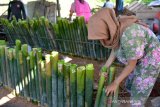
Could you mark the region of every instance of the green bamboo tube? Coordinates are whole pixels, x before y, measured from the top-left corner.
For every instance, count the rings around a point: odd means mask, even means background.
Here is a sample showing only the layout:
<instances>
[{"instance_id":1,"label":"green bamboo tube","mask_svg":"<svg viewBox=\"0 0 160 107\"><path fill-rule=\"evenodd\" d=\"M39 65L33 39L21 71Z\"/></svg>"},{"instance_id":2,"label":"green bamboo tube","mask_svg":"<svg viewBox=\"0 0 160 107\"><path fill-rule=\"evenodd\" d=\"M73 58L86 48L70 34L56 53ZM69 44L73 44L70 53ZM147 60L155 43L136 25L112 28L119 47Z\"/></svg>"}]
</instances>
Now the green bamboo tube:
<instances>
[{"instance_id":1,"label":"green bamboo tube","mask_svg":"<svg viewBox=\"0 0 160 107\"><path fill-rule=\"evenodd\" d=\"M74 36L73 27L73 23L70 23L69 26L69 30L71 38L70 40L71 40L70 44L72 45L72 54L76 54L76 47L74 41Z\"/></svg>"},{"instance_id":2,"label":"green bamboo tube","mask_svg":"<svg viewBox=\"0 0 160 107\"><path fill-rule=\"evenodd\" d=\"M83 36L82 37L83 40L81 40L86 42L88 43L84 43L84 48L83 46L84 49L83 50L85 54L86 57L89 57L89 53L88 40L87 36L88 34L87 27L85 23L84 17L82 18L80 18L80 19L82 26L82 31L81 29L82 33Z\"/></svg>"},{"instance_id":3,"label":"green bamboo tube","mask_svg":"<svg viewBox=\"0 0 160 107\"><path fill-rule=\"evenodd\" d=\"M71 98L70 96L70 102L71 106L69 107L77 107L77 90L76 92L77 88L77 81L76 83L77 79L77 69L76 71L77 65L76 64L72 64L70 67L70 90L71 94L70 92L71 96L70 94Z\"/></svg>"},{"instance_id":4,"label":"green bamboo tube","mask_svg":"<svg viewBox=\"0 0 160 107\"><path fill-rule=\"evenodd\" d=\"M14 68L13 70L13 49L11 48L9 49L8 50L8 57L7 55L8 59L7 57L8 61L8 64L7 62L9 69L8 67L8 72L9 80L8 78L9 85L8 83L10 89L11 87L13 90L14 86L13 87L14 82L13 77L14 79L13 74L14 70L13 72Z\"/></svg>"},{"instance_id":5,"label":"green bamboo tube","mask_svg":"<svg viewBox=\"0 0 160 107\"><path fill-rule=\"evenodd\" d=\"M40 61L40 63L39 63L41 68L40 71L41 78L41 82L40 86L42 87L42 91L41 94L42 92L41 100L41 104L43 107L46 102L45 98L46 100L46 77L45 66L45 62L44 61Z\"/></svg>"},{"instance_id":6,"label":"green bamboo tube","mask_svg":"<svg viewBox=\"0 0 160 107\"><path fill-rule=\"evenodd\" d=\"M41 49L37 49L36 58L37 56L36 60L37 58L37 70L38 84L38 100L41 101L42 92L41 81L42 80L41 77L41 73L40 75L41 68L40 63L42 59L42 50Z\"/></svg>"},{"instance_id":7,"label":"green bamboo tube","mask_svg":"<svg viewBox=\"0 0 160 107\"><path fill-rule=\"evenodd\" d=\"M18 72L17 66L17 62L16 51L17 50L13 49L13 76L12 74L14 83L15 95L19 94L18 93L18 88L17 90L18 86L18 81L17 77L18 79L17 70Z\"/></svg>"},{"instance_id":8,"label":"green bamboo tube","mask_svg":"<svg viewBox=\"0 0 160 107\"><path fill-rule=\"evenodd\" d=\"M5 71L6 73L5 68L5 47L4 46L0 46L0 59L1 67L1 71L2 75L1 73L2 79L2 83L5 84L6 84L7 79L6 81Z\"/></svg>"},{"instance_id":9,"label":"green bamboo tube","mask_svg":"<svg viewBox=\"0 0 160 107\"><path fill-rule=\"evenodd\" d=\"M118 99L119 87L118 87L115 94L116 95L112 95L112 102L111 107L117 107L118 105ZM115 78L116 71L116 67L115 66L111 66L110 69L110 77L109 78L111 83L112 80L112 83ZM109 83L108 82L108 84L109 84Z\"/></svg>"},{"instance_id":10,"label":"green bamboo tube","mask_svg":"<svg viewBox=\"0 0 160 107\"><path fill-rule=\"evenodd\" d=\"M40 76L38 69L38 62L40 57L41 59L42 55L40 54L41 52L41 49L39 48L33 48L33 51L35 55L35 67L34 65L35 69L35 73L34 71L35 79L35 83L36 87L35 85L36 89L36 101L40 101L40 97L39 86L39 74ZM38 59L38 55L39 53L39 58ZM40 52L38 52L39 50Z\"/></svg>"},{"instance_id":11,"label":"green bamboo tube","mask_svg":"<svg viewBox=\"0 0 160 107\"><path fill-rule=\"evenodd\" d=\"M85 69L86 71L85 66L81 66L77 68L77 107L84 107L85 106L84 102L85 100L84 96L85 92Z\"/></svg>"},{"instance_id":12,"label":"green bamboo tube","mask_svg":"<svg viewBox=\"0 0 160 107\"><path fill-rule=\"evenodd\" d=\"M107 85L110 85L113 81L115 79L115 75L116 69L114 66L111 66L109 72L109 77L108 78ZM113 101L112 96L114 95L109 94L111 95L107 96L107 107L111 107L112 105L112 99Z\"/></svg>"},{"instance_id":13,"label":"green bamboo tube","mask_svg":"<svg viewBox=\"0 0 160 107\"><path fill-rule=\"evenodd\" d=\"M21 51L21 41L20 40L16 40L16 51L17 53L20 49Z\"/></svg>"},{"instance_id":14,"label":"green bamboo tube","mask_svg":"<svg viewBox=\"0 0 160 107\"><path fill-rule=\"evenodd\" d=\"M17 82L16 93L17 95L20 94L21 88L22 86L21 81L21 77L20 73L21 75L20 70L20 63L19 56L19 52L21 49L21 41L20 40L16 40L16 44L15 49L16 53L15 51L16 57L15 55L16 59L16 63L17 73L16 71L17 78Z\"/></svg>"},{"instance_id":15,"label":"green bamboo tube","mask_svg":"<svg viewBox=\"0 0 160 107\"><path fill-rule=\"evenodd\" d=\"M32 96L31 94L32 98L30 99L35 100L36 100L37 97L36 92L36 87L37 89L36 85L36 81L35 76L36 76L35 71L36 73L35 62L35 55L33 51L32 50L29 54L30 58L30 73L32 84Z\"/></svg>"},{"instance_id":16,"label":"green bamboo tube","mask_svg":"<svg viewBox=\"0 0 160 107\"><path fill-rule=\"evenodd\" d=\"M54 32L55 32L55 45L57 46L55 46L58 51L60 51L59 45L60 45L59 41L57 40L56 39L58 39L58 38L60 34L58 26L58 24L53 24L52 26Z\"/></svg>"},{"instance_id":17,"label":"green bamboo tube","mask_svg":"<svg viewBox=\"0 0 160 107\"><path fill-rule=\"evenodd\" d=\"M102 90L102 94L100 98L100 100L99 107L107 107L107 99L105 91L106 87L105 85Z\"/></svg>"},{"instance_id":18,"label":"green bamboo tube","mask_svg":"<svg viewBox=\"0 0 160 107\"><path fill-rule=\"evenodd\" d=\"M86 74L85 78L86 76L85 81L85 107L93 107L93 93L94 79L94 68L93 64L90 64L86 65Z\"/></svg>"},{"instance_id":19,"label":"green bamboo tube","mask_svg":"<svg viewBox=\"0 0 160 107\"><path fill-rule=\"evenodd\" d=\"M5 47L5 70L6 82L5 86L7 87L11 86L10 81L9 70L9 66L8 62L9 64L8 59L8 49L9 48Z\"/></svg>"},{"instance_id":20,"label":"green bamboo tube","mask_svg":"<svg viewBox=\"0 0 160 107\"><path fill-rule=\"evenodd\" d=\"M64 71L63 73L64 69L64 60L60 60L59 62L58 60L58 107L64 107Z\"/></svg>"},{"instance_id":21,"label":"green bamboo tube","mask_svg":"<svg viewBox=\"0 0 160 107\"><path fill-rule=\"evenodd\" d=\"M23 78L22 78L24 81L24 97L29 97L29 90L28 87L29 89L28 85L29 79L27 77L28 74L27 69L27 63L28 49L28 45L27 44L23 44L21 48L22 52L23 64L23 69L24 73L23 74Z\"/></svg>"},{"instance_id":22,"label":"green bamboo tube","mask_svg":"<svg viewBox=\"0 0 160 107\"><path fill-rule=\"evenodd\" d=\"M71 35L70 31L71 33L70 24L69 22L65 20L65 25L66 29L67 37L69 41L68 41L67 45L69 45L69 48L68 53L73 53L73 44L71 40Z\"/></svg>"},{"instance_id":23,"label":"green bamboo tube","mask_svg":"<svg viewBox=\"0 0 160 107\"><path fill-rule=\"evenodd\" d=\"M74 36L73 27L73 23L70 23L69 26L70 33L71 39L71 43L73 48L72 49L72 54L76 54L77 53L76 50L76 46L74 42Z\"/></svg>"},{"instance_id":24,"label":"green bamboo tube","mask_svg":"<svg viewBox=\"0 0 160 107\"><path fill-rule=\"evenodd\" d=\"M46 89L47 91L46 90L47 99L47 103L49 107L52 107L52 76L51 65L50 56L51 58L50 54L46 54L48 55L45 55L45 63L46 67L45 65L46 71Z\"/></svg>"},{"instance_id":25,"label":"green bamboo tube","mask_svg":"<svg viewBox=\"0 0 160 107\"><path fill-rule=\"evenodd\" d=\"M81 46L81 56L84 57L85 57L85 55L86 51L84 50L86 47L84 43L83 42L85 41L83 35L84 37L83 25L85 24L84 19L84 17L78 17L77 20L78 21L77 24L78 28L79 27L80 31L79 35L80 34L79 38L81 39L79 39Z\"/></svg>"},{"instance_id":26,"label":"green bamboo tube","mask_svg":"<svg viewBox=\"0 0 160 107\"><path fill-rule=\"evenodd\" d=\"M58 107L58 63L57 65L59 57L59 56L58 52L54 51L51 53L51 61L52 67L51 65L52 71L52 105L54 105L54 107Z\"/></svg>"},{"instance_id":27,"label":"green bamboo tube","mask_svg":"<svg viewBox=\"0 0 160 107\"><path fill-rule=\"evenodd\" d=\"M79 28L78 30L77 22L77 18L76 18L73 23L73 27L74 39L75 37L74 41L79 41L80 40L80 36L78 32ZM80 56L81 55L81 51L80 47L81 49L81 44L76 42L75 44L76 48L76 53L77 51L76 55ZM80 44L80 45L79 46L79 44Z\"/></svg>"},{"instance_id":28,"label":"green bamboo tube","mask_svg":"<svg viewBox=\"0 0 160 107\"><path fill-rule=\"evenodd\" d=\"M69 78L70 74L70 69L71 63L65 63L64 66L64 103L65 103L64 107L70 107L70 76Z\"/></svg>"},{"instance_id":29,"label":"green bamboo tube","mask_svg":"<svg viewBox=\"0 0 160 107\"><path fill-rule=\"evenodd\" d=\"M3 65L2 58L3 60L2 55L3 57L2 53L3 54L2 50L2 46L0 46L0 84L3 84L4 83L3 70L2 66L3 68L2 63Z\"/></svg>"},{"instance_id":30,"label":"green bamboo tube","mask_svg":"<svg viewBox=\"0 0 160 107\"><path fill-rule=\"evenodd\" d=\"M18 64L20 71L19 70L20 76L20 93L23 97L24 95L24 80L23 82L24 75L24 71L23 67L24 69L23 62L23 58L22 51L19 51L18 56L19 54L18 58L19 62L19 66Z\"/></svg>"},{"instance_id":31,"label":"green bamboo tube","mask_svg":"<svg viewBox=\"0 0 160 107\"><path fill-rule=\"evenodd\" d=\"M101 74L98 85L98 89L97 93L94 107L99 107L101 100L104 100L102 99L101 98L102 94L103 90L102 92L105 82L105 76L102 74ZM103 72L107 72L107 67L103 66L102 70L100 71Z\"/></svg>"},{"instance_id":32,"label":"green bamboo tube","mask_svg":"<svg viewBox=\"0 0 160 107\"><path fill-rule=\"evenodd\" d=\"M62 23L62 19L60 18L59 17L57 22L58 26L59 31L60 30L59 34L58 39L62 39L58 42L60 42L59 47L60 47L60 51L63 52L65 52L65 46L63 41L61 40L64 40L64 35L65 37L63 28Z\"/></svg>"},{"instance_id":33,"label":"green bamboo tube","mask_svg":"<svg viewBox=\"0 0 160 107\"><path fill-rule=\"evenodd\" d=\"M3 74L2 69L3 71L2 66L2 57L1 53L0 54L0 85L4 84L3 83ZM1 52L1 45L0 47L0 52Z\"/></svg>"},{"instance_id":34,"label":"green bamboo tube","mask_svg":"<svg viewBox=\"0 0 160 107\"><path fill-rule=\"evenodd\" d=\"M32 83L31 74L30 63L30 59L29 55L26 59L27 63L26 62L27 67L27 71L28 75L27 74L28 82L28 92L29 90L28 94L28 98L31 99L33 94L32 93Z\"/></svg>"},{"instance_id":35,"label":"green bamboo tube","mask_svg":"<svg viewBox=\"0 0 160 107\"><path fill-rule=\"evenodd\" d=\"M69 27L69 23L68 20L64 19L66 20L63 20L63 24L66 37L65 40L69 40L65 42L67 47L66 50L67 53L71 53L72 51L72 45L70 41Z\"/></svg>"}]
</instances>

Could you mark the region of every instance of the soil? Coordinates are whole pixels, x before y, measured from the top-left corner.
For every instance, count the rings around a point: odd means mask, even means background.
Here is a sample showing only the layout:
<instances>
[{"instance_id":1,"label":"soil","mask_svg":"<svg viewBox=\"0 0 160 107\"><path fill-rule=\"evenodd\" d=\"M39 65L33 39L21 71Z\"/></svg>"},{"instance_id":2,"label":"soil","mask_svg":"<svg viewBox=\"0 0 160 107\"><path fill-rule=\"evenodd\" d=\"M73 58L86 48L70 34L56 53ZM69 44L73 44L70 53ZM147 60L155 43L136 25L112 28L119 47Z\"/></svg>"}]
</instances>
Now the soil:
<instances>
[{"instance_id":1,"label":"soil","mask_svg":"<svg viewBox=\"0 0 160 107\"><path fill-rule=\"evenodd\" d=\"M69 61L72 63L74 63L78 65L85 65L90 63L94 64L95 72L94 76L95 80L94 89L98 88L97 87L98 82L99 78L99 72L101 68L105 63L105 59L104 61L99 61L91 59L81 58L79 57L67 56L73 60ZM16 97L12 99L8 102L2 106L0 107L38 107L38 105L36 104L31 103L33 102L26 101L28 100L21 97ZM120 100L127 100L129 97L130 96L129 93L128 94L124 87L124 83L123 82L120 86L120 95L119 93ZM0 87L0 100L1 102L1 98L5 96L11 92L12 91L10 91L7 89L3 87ZM120 64L117 64L117 70L118 68L117 75L118 75L122 69L124 67ZM126 107L129 105L127 104L121 104L122 107ZM66 55L62 55L59 57L64 58L66 57ZM149 103L146 105L150 105L147 107L151 107L150 104L150 100Z\"/></svg>"},{"instance_id":2,"label":"soil","mask_svg":"<svg viewBox=\"0 0 160 107\"><path fill-rule=\"evenodd\" d=\"M12 99L7 96L7 95L11 93L11 90L10 90L6 88L1 86L0 89L0 103L2 103L2 98L6 97L10 99L10 100L2 105L0 105L0 107L38 107L38 105L36 104L31 103L33 102L26 101L28 100L21 97L16 97Z\"/></svg>"}]
</instances>

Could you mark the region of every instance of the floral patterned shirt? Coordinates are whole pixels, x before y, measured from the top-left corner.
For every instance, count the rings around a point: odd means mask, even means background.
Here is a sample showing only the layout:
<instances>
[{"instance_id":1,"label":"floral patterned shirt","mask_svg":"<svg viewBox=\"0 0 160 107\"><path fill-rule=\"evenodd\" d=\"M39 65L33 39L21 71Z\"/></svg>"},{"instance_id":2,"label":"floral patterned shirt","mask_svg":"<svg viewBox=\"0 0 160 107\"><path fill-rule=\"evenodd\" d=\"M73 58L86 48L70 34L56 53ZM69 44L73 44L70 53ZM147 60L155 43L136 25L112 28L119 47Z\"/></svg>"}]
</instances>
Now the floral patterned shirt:
<instances>
[{"instance_id":1,"label":"floral patterned shirt","mask_svg":"<svg viewBox=\"0 0 160 107\"><path fill-rule=\"evenodd\" d=\"M160 43L157 38L155 34L149 29L141 25L135 24L133 24L127 28L126 29L123 33L120 40L120 46L118 50L116 51L116 55L119 61L125 64L127 64L127 60L138 59L138 62L142 62L146 67L149 64L151 64L155 66L160 65Z\"/></svg>"}]
</instances>

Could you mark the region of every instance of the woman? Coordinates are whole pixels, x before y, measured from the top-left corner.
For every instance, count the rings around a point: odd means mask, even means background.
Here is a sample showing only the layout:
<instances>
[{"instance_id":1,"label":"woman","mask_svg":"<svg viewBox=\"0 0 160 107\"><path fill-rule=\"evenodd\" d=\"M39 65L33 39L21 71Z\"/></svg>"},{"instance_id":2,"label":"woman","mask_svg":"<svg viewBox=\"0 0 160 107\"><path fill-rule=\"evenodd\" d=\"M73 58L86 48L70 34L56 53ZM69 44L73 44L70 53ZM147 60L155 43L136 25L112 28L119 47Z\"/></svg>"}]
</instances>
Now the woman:
<instances>
[{"instance_id":1,"label":"woman","mask_svg":"<svg viewBox=\"0 0 160 107\"><path fill-rule=\"evenodd\" d=\"M71 20L71 18L74 12L76 13L76 16L80 17L78 16L83 16L85 20L86 23L88 23L88 21L91 16L91 10L89 5L86 1L82 0L75 0L74 3L72 3L70 11L69 19Z\"/></svg>"},{"instance_id":2,"label":"woman","mask_svg":"<svg viewBox=\"0 0 160 107\"><path fill-rule=\"evenodd\" d=\"M160 71L160 44L158 40L152 31L139 22L136 17L132 16L122 16L118 19L116 18L115 13L113 9L105 8L103 8L90 18L88 25L88 39L95 40L100 40L100 41L104 47L113 49L112 50L110 56L106 62L105 66L109 67L115 59L117 57L118 60L125 64L125 66L121 73L114 81L111 85L107 86L106 91L107 96L111 93L115 93L116 90L120 83L127 77L126 83L126 87L129 92L130 92L131 96L131 103L132 107L143 107L152 90L153 87Z\"/></svg>"},{"instance_id":3,"label":"woman","mask_svg":"<svg viewBox=\"0 0 160 107\"><path fill-rule=\"evenodd\" d=\"M12 20L12 19L14 15L17 20L18 22L18 19L26 19L26 15L23 3L21 1L17 0L12 0L14 1L10 1L8 7L8 17L7 15L8 20Z\"/></svg>"}]
</instances>

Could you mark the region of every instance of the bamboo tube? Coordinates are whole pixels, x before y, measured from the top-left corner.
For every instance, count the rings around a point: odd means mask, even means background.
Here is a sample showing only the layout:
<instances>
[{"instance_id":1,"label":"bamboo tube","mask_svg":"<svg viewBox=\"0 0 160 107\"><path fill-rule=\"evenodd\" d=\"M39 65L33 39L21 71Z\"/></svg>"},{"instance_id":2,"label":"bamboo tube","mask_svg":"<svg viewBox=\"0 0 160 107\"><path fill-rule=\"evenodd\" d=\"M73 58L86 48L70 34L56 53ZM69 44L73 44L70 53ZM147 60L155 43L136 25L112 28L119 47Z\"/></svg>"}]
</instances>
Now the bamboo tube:
<instances>
[{"instance_id":1,"label":"bamboo tube","mask_svg":"<svg viewBox=\"0 0 160 107\"><path fill-rule=\"evenodd\" d=\"M10 74L9 72L10 68L9 70L8 57L8 49L9 48L5 47L5 70L6 82L5 86L7 87L11 86L10 81Z\"/></svg>"},{"instance_id":2,"label":"bamboo tube","mask_svg":"<svg viewBox=\"0 0 160 107\"><path fill-rule=\"evenodd\" d=\"M21 50L21 41L20 40L16 40L16 47L15 48L17 53L15 54L18 54L18 51Z\"/></svg>"},{"instance_id":3,"label":"bamboo tube","mask_svg":"<svg viewBox=\"0 0 160 107\"><path fill-rule=\"evenodd\" d=\"M11 47L9 50L8 48L7 58L8 56L7 61L8 59L8 63L7 63L9 68L8 69L8 73L9 79L8 80L9 84L9 88L14 88L13 83L14 85L14 82L13 77L14 79L13 74L14 70L13 72L14 69L13 66L13 50Z\"/></svg>"},{"instance_id":4,"label":"bamboo tube","mask_svg":"<svg viewBox=\"0 0 160 107\"><path fill-rule=\"evenodd\" d=\"M85 83L85 107L93 107L93 93L94 79L94 68L93 64L90 64L86 65L86 76L85 80L86 78Z\"/></svg>"},{"instance_id":5,"label":"bamboo tube","mask_svg":"<svg viewBox=\"0 0 160 107\"><path fill-rule=\"evenodd\" d=\"M70 74L70 71L69 73L70 69L71 63L65 63L64 66L64 103L65 103L64 107L70 107L70 76L69 78Z\"/></svg>"},{"instance_id":6,"label":"bamboo tube","mask_svg":"<svg viewBox=\"0 0 160 107\"><path fill-rule=\"evenodd\" d=\"M21 88L22 86L21 81L21 77L20 73L21 75L20 70L20 63L19 56L19 52L21 49L21 41L19 40L14 41L16 42L15 50L16 52L15 51L16 57L16 61L17 75L17 86L19 87L16 88L17 94L16 92L17 95L20 94Z\"/></svg>"},{"instance_id":7,"label":"bamboo tube","mask_svg":"<svg viewBox=\"0 0 160 107\"><path fill-rule=\"evenodd\" d=\"M29 92L28 85L29 79L27 77L28 74L27 69L27 63L28 49L28 45L27 44L23 44L21 48L22 52L23 66L23 72L24 70L23 74L23 78L22 78L24 82L24 96L27 97L29 96Z\"/></svg>"},{"instance_id":8,"label":"bamboo tube","mask_svg":"<svg viewBox=\"0 0 160 107\"><path fill-rule=\"evenodd\" d=\"M35 63L34 67L35 71L34 73L35 77L34 76L35 82L36 87L35 85L36 89L36 100L39 101L40 101L40 97L39 86L39 75L40 75L38 70L38 54L37 56L38 51L40 51L39 54L40 56L39 57L43 57L40 55L41 49L37 48L33 48L33 50L35 57Z\"/></svg>"},{"instance_id":9,"label":"bamboo tube","mask_svg":"<svg viewBox=\"0 0 160 107\"><path fill-rule=\"evenodd\" d=\"M117 107L118 105L118 99L119 87L118 87L115 94L113 95L112 96L112 102L111 107ZM115 78L116 71L116 67L115 66L111 66L110 69L110 77L109 78L111 82L112 80L112 83Z\"/></svg>"},{"instance_id":10,"label":"bamboo tube","mask_svg":"<svg viewBox=\"0 0 160 107\"><path fill-rule=\"evenodd\" d=\"M70 101L71 106L69 107L77 107L77 91L76 93L77 87L77 81L76 83L77 79L77 75L76 77L77 73L77 72L76 68L77 70L77 65L76 64L72 64L70 67L70 92L71 96Z\"/></svg>"},{"instance_id":11,"label":"bamboo tube","mask_svg":"<svg viewBox=\"0 0 160 107\"><path fill-rule=\"evenodd\" d=\"M31 76L30 63L30 58L29 55L26 59L27 64L26 62L27 69L27 73L28 75L27 74L28 82L28 99L31 99L32 97L32 81Z\"/></svg>"},{"instance_id":12,"label":"bamboo tube","mask_svg":"<svg viewBox=\"0 0 160 107\"><path fill-rule=\"evenodd\" d=\"M96 97L96 99L94 107L99 107L101 100L102 93L103 91L102 92L105 82L105 78L103 74L101 74L98 85L98 89ZM107 72L107 68L105 66L103 67L101 72ZM102 100L103 100L103 99L102 98Z\"/></svg>"},{"instance_id":13,"label":"bamboo tube","mask_svg":"<svg viewBox=\"0 0 160 107\"><path fill-rule=\"evenodd\" d=\"M41 105L44 106L46 102L46 77L45 66L45 62L44 61L40 61L40 65L41 69L40 71L41 77L41 83L42 91L41 94L42 92L41 101Z\"/></svg>"},{"instance_id":14,"label":"bamboo tube","mask_svg":"<svg viewBox=\"0 0 160 107\"><path fill-rule=\"evenodd\" d=\"M84 101L85 87L85 69L86 71L85 66L81 66L77 68L77 107L84 107L85 106Z\"/></svg>"},{"instance_id":15,"label":"bamboo tube","mask_svg":"<svg viewBox=\"0 0 160 107\"><path fill-rule=\"evenodd\" d=\"M30 99L35 100L36 100L37 97L36 92L36 87L37 89L36 85L36 81L35 76L36 76L35 71L36 73L35 69L36 71L35 64L35 56L33 51L32 50L29 54L30 58L30 75L32 87L32 96L31 94L32 98Z\"/></svg>"},{"instance_id":16,"label":"bamboo tube","mask_svg":"<svg viewBox=\"0 0 160 107\"><path fill-rule=\"evenodd\" d=\"M101 93L102 93L100 99L99 106L97 107L108 107L107 104L107 99L105 91L106 87L107 86L104 86Z\"/></svg>"},{"instance_id":17,"label":"bamboo tube","mask_svg":"<svg viewBox=\"0 0 160 107\"><path fill-rule=\"evenodd\" d=\"M59 55L58 52L54 51L51 53L51 57L52 71L52 105L54 105L54 107L58 107L58 63L57 65L58 61L59 57L58 59Z\"/></svg>"},{"instance_id":18,"label":"bamboo tube","mask_svg":"<svg viewBox=\"0 0 160 107\"><path fill-rule=\"evenodd\" d=\"M64 62L65 61L62 60L58 61L58 107L64 107L64 71L63 73L64 70L64 66L63 68L64 64Z\"/></svg>"},{"instance_id":19,"label":"bamboo tube","mask_svg":"<svg viewBox=\"0 0 160 107\"><path fill-rule=\"evenodd\" d=\"M113 66L110 67L109 75L107 83L107 85L110 85L113 81L115 78L115 76L116 68ZM107 95L107 107L111 107L112 105L112 99L113 101L111 93L108 97Z\"/></svg>"},{"instance_id":20,"label":"bamboo tube","mask_svg":"<svg viewBox=\"0 0 160 107\"><path fill-rule=\"evenodd\" d=\"M18 76L17 73L18 71L17 66L17 62L16 51L17 50L13 49L13 79L14 83L15 95L18 95L18 88L17 90L18 86L18 78L17 80Z\"/></svg>"},{"instance_id":21,"label":"bamboo tube","mask_svg":"<svg viewBox=\"0 0 160 107\"><path fill-rule=\"evenodd\" d=\"M5 74L5 65L3 65L5 62L5 47L4 46L0 46L0 71L1 75L0 73L1 77L1 81L4 85L6 81Z\"/></svg>"},{"instance_id":22,"label":"bamboo tube","mask_svg":"<svg viewBox=\"0 0 160 107\"><path fill-rule=\"evenodd\" d=\"M50 56L51 58L50 54L46 54L48 55L45 55L45 63L46 67L45 65L46 71L46 89L47 91L46 90L47 99L47 103L49 107L52 107L52 76L51 65Z\"/></svg>"},{"instance_id":23,"label":"bamboo tube","mask_svg":"<svg viewBox=\"0 0 160 107\"><path fill-rule=\"evenodd\" d=\"M42 50L41 49L37 49L36 57L37 61L37 70L38 84L38 101L41 101L42 91L41 80L42 82L41 74L40 70L41 72L41 65L40 64L42 60Z\"/></svg>"},{"instance_id":24,"label":"bamboo tube","mask_svg":"<svg viewBox=\"0 0 160 107\"><path fill-rule=\"evenodd\" d=\"M18 64L19 68L20 72L19 70L20 76L20 93L23 97L24 95L24 80L23 82L24 74L24 69L22 68L24 68L23 64L23 60L22 51L19 51L18 56L19 54L18 58L19 62L19 66Z\"/></svg>"},{"instance_id":25,"label":"bamboo tube","mask_svg":"<svg viewBox=\"0 0 160 107\"><path fill-rule=\"evenodd\" d=\"M7 79L5 73L6 75L5 71L6 73L5 68L5 47L4 46L0 46L0 57L1 61L0 62L1 62L1 66L2 76L2 82L5 86L6 85Z\"/></svg>"}]
</instances>

